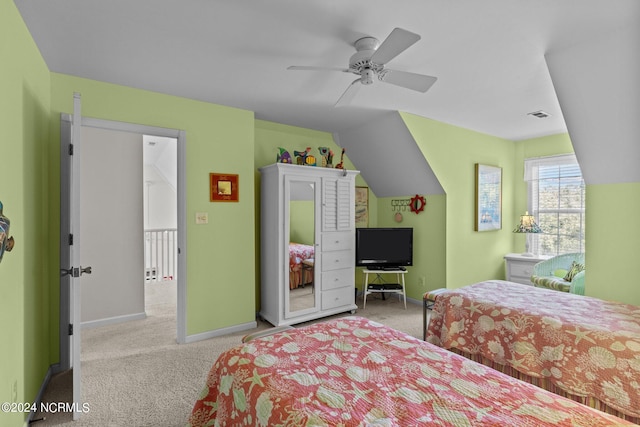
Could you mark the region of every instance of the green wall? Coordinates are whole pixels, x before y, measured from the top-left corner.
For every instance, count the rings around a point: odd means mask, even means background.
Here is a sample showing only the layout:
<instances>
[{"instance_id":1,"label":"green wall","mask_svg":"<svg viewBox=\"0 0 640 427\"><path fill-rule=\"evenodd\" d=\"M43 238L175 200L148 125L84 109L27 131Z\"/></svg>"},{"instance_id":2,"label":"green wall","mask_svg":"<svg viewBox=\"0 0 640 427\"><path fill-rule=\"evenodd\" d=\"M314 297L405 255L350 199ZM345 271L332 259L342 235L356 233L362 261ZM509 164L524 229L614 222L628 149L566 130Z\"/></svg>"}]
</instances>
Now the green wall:
<instances>
[{"instance_id":1,"label":"green wall","mask_svg":"<svg viewBox=\"0 0 640 427\"><path fill-rule=\"evenodd\" d=\"M12 1L0 0L0 126L4 132L0 144L2 164L2 177L0 181L0 199L4 205L4 213L11 221L10 233L15 239L15 246L12 252L6 252L0 265L0 360L0 402L26 402L33 401L52 361L57 355L50 354L49 343L50 326L48 321L50 290L47 278L49 271L48 256L49 228L47 224L50 196L45 189L48 178L48 151L50 84L49 72ZM0 412L0 425L21 425L27 414Z\"/></svg>"},{"instance_id":2,"label":"green wall","mask_svg":"<svg viewBox=\"0 0 640 427\"><path fill-rule=\"evenodd\" d=\"M262 120L255 120L255 140L254 159L257 177L259 174L258 168L275 163L279 152L278 147L283 147L294 157L293 161L295 162L294 151L301 151L308 147L312 148L311 153L319 160L318 146L328 147L334 151L334 158L333 163L336 164L340 161L340 149L336 144L331 133L281 124ZM347 169L355 169L348 157L348 152L345 155L345 164ZM356 185L365 185L361 177L357 177Z\"/></svg>"},{"instance_id":3,"label":"green wall","mask_svg":"<svg viewBox=\"0 0 640 427\"><path fill-rule=\"evenodd\" d=\"M303 201L290 201L290 241L313 246L315 233L314 226L314 201Z\"/></svg>"},{"instance_id":4,"label":"green wall","mask_svg":"<svg viewBox=\"0 0 640 427\"><path fill-rule=\"evenodd\" d=\"M255 221L253 168L252 159L254 143L253 112L227 107L59 74L52 73L52 117L59 117L60 112L72 112L73 92L82 94L82 116L182 130L186 131L187 304L187 336L254 321L254 265L250 258L254 252L253 225ZM210 203L209 198L209 172L239 174L239 203ZM55 153L50 157L52 168L58 168L59 123L56 119L51 140ZM208 212L209 224L195 225L195 212ZM52 192L57 202L50 205L53 212L58 212L57 189Z\"/></svg>"},{"instance_id":5,"label":"green wall","mask_svg":"<svg viewBox=\"0 0 640 427\"><path fill-rule=\"evenodd\" d=\"M437 247L431 251L444 250L446 263L446 283L437 283L437 287L456 288L484 280L505 278L503 255L513 251L512 229L516 220L514 205L515 148L513 142L406 113L401 113L402 117L446 193L446 199L440 202L440 226L445 232L445 244L438 240ZM475 163L502 167L502 229L496 231L474 232ZM435 280L441 281L443 276L440 272ZM429 277L427 277L427 287L431 289ZM438 228L434 223L432 229Z\"/></svg>"},{"instance_id":6,"label":"green wall","mask_svg":"<svg viewBox=\"0 0 640 427\"><path fill-rule=\"evenodd\" d=\"M635 225L640 211L640 183L620 183L622 184L587 185L586 198L586 260L585 293L591 296L640 306L640 287L636 268L640 259L640 250L637 245L640 240L640 229Z\"/></svg>"},{"instance_id":7,"label":"green wall","mask_svg":"<svg viewBox=\"0 0 640 427\"><path fill-rule=\"evenodd\" d=\"M408 227L414 229L413 238L413 266L407 268L405 279L407 297L422 301L422 295L427 291L446 286L446 268L447 264L446 253L446 209L447 195L423 195L426 200L426 205L423 211L418 214L413 213L408 208L404 211L398 211L402 216L402 222L395 221L395 216L398 212L392 200L402 200L411 199L406 197L388 198L379 198L377 202L378 221L376 227ZM362 288L362 281L358 281L357 287Z\"/></svg>"}]
</instances>

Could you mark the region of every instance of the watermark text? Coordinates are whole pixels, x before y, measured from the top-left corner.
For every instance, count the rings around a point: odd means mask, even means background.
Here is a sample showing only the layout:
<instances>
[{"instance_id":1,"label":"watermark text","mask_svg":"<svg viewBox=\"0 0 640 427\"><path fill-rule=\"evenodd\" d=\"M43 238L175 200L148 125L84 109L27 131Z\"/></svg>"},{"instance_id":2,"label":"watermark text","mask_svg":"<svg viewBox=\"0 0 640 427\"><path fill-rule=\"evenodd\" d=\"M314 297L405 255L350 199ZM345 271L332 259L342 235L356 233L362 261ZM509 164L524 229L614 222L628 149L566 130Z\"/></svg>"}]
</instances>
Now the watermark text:
<instances>
[{"instance_id":1,"label":"watermark text","mask_svg":"<svg viewBox=\"0 0 640 427\"><path fill-rule=\"evenodd\" d=\"M77 412L86 413L90 412L90 406L88 403L52 402L42 402L38 403L24 402L3 402L0 406L1 412L10 413L16 413L14 412L23 413L35 412L48 413L56 413Z\"/></svg>"}]
</instances>

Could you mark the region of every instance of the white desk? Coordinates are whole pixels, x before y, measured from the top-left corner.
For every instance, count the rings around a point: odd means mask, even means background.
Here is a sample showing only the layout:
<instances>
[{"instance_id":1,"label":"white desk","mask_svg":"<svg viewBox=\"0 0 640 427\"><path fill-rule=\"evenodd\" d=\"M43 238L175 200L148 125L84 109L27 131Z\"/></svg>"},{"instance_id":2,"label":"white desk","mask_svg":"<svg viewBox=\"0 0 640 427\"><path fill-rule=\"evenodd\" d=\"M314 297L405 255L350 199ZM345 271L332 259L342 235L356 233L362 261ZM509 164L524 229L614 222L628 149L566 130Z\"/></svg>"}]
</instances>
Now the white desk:
<instances>
[{"instance_id":1,"label":"white desk","mask_svg":"<svg viewBox=\"0 0 640 427\"><path fill-rule=\"evenodd\" d=\"M406 292L404 275L408 272L405 270L370 270L366 269L363 270L364 278L364 285L363 289L364 293L364 300L363 309L366 308L366 303L367 295L374 293L382 293L383 295L387 293L395 293L404 298L404 306L406 310ZM396 283L387 283L382 276L389 274L396 274ZM369 275L374 274L373 282L369 282Z\"/></svg>"}]
</instances>

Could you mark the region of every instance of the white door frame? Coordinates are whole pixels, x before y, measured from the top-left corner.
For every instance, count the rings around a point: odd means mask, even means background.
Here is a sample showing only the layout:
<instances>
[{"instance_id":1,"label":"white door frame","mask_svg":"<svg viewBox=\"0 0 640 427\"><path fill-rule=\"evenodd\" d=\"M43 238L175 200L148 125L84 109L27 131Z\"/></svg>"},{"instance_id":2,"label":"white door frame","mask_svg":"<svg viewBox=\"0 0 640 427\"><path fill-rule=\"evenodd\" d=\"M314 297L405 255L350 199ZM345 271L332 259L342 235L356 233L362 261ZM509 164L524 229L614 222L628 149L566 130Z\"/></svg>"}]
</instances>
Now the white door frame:
<instances>
[{"instance_id":1,"label":"white door frame","mask_svg":"<svg viewBox=\"0 0 640 427\"><path fill-rule=\"evenodd\" d=\"M177 291L177 313L176 332L177 342L181 344L186 343L186 224L186 131L172 129L99 119L82 117L82 126L89 127L173 138L177 138L177 232L178 254ZM68 291L61 285L60 306L60 360L59 371L71 369L70 338L68 332L70 321L70 296ZM71 122L71 114L61 114L61 121ZM62 226L60 239L67 239ZM60 192L68 191L68 187L63 189L64 183L62 180ZM61 205L61 223L65 220ZM63 150L60 156L69 156Z\"/></svg>"}]
</instances>

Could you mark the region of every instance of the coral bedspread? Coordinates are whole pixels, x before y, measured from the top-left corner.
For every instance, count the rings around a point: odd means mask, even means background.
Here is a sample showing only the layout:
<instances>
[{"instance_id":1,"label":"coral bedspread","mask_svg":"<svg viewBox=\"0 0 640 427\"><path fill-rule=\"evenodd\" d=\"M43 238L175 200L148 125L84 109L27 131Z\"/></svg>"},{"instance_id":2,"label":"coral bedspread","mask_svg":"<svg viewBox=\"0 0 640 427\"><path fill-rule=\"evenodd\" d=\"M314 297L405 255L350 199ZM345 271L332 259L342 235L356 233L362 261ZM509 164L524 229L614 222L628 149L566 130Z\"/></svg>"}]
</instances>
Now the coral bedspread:
<instances>
[{"instance_id":1,"label":"coral bedspread","mask_svg":"<svg viewBox=\"0 0 640 427\"><path fill-rule=\"evenodd\" d=\"M290 282L289 280L290 289L294 289L304 284L313 282L311 274L303 274L305 273L302 268L302 262L307 259L314 259L314 247L310 245L306 245L292 242L289 245L289 272Z\"/></svg>"},{"instance_id":2,"label":"coral bedspread","mask_svg":"<svg viewBox=\"0 0 640 427\"><path fill-rule=\"evenodd\" d=\"M200 399L196 402L189 421L191 426L366 426L420 426L429 425L452 426L583 426L632 425L620 419L548 392L450 352L375 322L359 317L346 317L278 333L254 340L223 353L212 367Z\"/></svg>"},{"instance_id":3,"label":"coral bedspread","mask_svg":"<svg viewBox=\"0 0 640 427\"><path fill-rule=\"evenodd\" d=\"M496 363L507 366L534 378L543 378L570 395L599 400L634 421L640 420L640 334L640 307L502 281L486 281L454 290L439 296L433 309L429 326L427 341L445 348L458 350L464 354L479 355Z\"/></svg>"}]
</instances>

